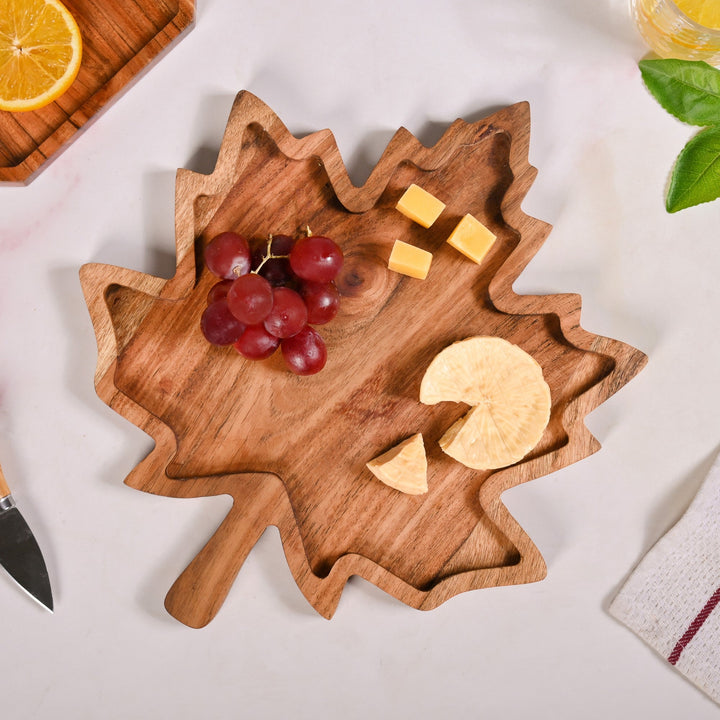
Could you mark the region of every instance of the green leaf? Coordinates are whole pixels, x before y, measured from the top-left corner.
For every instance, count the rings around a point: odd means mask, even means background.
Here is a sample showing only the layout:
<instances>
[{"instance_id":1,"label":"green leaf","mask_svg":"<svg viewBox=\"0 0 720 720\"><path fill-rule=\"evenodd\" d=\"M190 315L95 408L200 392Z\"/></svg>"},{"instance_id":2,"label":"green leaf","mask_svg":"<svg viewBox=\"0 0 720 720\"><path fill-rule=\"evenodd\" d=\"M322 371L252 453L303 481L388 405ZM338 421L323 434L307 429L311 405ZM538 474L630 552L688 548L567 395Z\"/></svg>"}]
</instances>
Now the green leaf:
<instances>
[{"instance_id":1,"label":"green leaf","mask_svg":"<svg viewBox=\"0 0 720 720\"><path fill-rule=\"evenodd\" d=\"M684 122L699 126L720 125L720 71L702 61L690 61L674 59L641 60L639 64L643 80L648 89L665 110Z\"/></svg>"},{"instance_id":2,"label":"green leaf","mask_svg":"<svg viewBox=\"0 0 720 720\"><path fill-rule=\"evenodd\" d=\"M668 212L673 213L686 208L717 199L720 195L720 127L710 127L700 132L688 142L677 158L667 195L666 206Z\"/></svg>"}]
</instances>

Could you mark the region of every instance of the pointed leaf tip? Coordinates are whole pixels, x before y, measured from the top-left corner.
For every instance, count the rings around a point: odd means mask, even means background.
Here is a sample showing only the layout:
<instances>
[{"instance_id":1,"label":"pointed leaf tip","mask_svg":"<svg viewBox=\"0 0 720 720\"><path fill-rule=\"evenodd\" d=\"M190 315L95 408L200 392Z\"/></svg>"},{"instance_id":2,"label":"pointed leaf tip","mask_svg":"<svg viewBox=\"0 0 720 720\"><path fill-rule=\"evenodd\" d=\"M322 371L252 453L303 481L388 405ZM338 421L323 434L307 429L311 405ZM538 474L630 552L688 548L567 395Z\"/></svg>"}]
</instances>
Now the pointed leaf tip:
<instances>
[{"instance_id":1,"label":"pointed leaf tip","mask_svg":"<svg viewBox=\"0 0 720 720\"><path fill-rule=\"evenodd\" d=\"M670 214L686 208L712 201L720 197L720 127L710 127L700 132L688 142L679 155L676 161L666 199L666 209Z\"/></svg>"},{"instance_id":2,"label":"pointed leaf tip","mask_svg":"<svg viewBox=\"0 0 720 720\"><path fill-rule=\"evenodd\" d=\"M640 60L639 66L644 83L650 92L665 110L683 122L703 127L720 124L720 71L702 61L691 61L675 59Z\"/></svg>"}]
</instances>

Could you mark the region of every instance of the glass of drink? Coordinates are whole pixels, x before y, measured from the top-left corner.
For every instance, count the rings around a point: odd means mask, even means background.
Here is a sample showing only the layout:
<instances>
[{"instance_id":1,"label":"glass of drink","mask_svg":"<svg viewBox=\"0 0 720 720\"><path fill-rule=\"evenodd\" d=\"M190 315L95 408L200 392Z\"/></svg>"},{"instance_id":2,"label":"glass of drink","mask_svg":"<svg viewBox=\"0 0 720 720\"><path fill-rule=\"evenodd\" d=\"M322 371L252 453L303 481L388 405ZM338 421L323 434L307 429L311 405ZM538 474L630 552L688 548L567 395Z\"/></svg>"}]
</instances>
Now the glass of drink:
<instances>
[{"instance_id":1,"label":"glass of drink","mask_svg":"<svg viewBox=\"0 0 720 720\"><path fill-rule=\"evenodd\" d=\"M660 56L696 60L703 60L714 65L720 65L720 0L632 0L633 12L639 31L651 49Z\"/></svg>"}]
</instances>

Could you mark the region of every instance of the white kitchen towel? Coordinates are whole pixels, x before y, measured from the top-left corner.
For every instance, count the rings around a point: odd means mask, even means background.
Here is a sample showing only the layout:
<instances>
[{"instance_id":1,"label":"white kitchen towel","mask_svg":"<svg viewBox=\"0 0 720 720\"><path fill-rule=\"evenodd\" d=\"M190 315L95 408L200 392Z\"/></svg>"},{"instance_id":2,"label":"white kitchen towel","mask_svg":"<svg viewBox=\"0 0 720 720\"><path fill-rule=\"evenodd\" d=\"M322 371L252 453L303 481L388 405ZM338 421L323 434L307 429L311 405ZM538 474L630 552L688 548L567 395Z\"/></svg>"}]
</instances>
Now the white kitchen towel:
<instances>
[{"instance_id":1,"label":"white kitchen towel","mask_svg":"<svg viewBox=\"0 0 720 720\"><path fill-rule=\"evenodd\" d=\"M720 456L718 456L690 507L675 526L671 528L642 559L611 604L609 612L636 633L665 659L716 702L720 704Z\"/></svg>"}]
</instances>

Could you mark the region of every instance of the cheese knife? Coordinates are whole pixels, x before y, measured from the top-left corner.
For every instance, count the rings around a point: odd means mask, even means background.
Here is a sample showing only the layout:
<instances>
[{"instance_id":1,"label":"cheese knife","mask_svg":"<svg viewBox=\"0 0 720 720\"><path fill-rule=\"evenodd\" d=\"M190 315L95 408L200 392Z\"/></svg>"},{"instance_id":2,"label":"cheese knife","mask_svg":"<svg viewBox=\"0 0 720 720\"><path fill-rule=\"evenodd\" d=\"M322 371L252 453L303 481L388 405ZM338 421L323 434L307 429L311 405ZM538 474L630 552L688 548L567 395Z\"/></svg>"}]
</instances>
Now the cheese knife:
<instances>
[{"instance_id":1,"label":"cheese knife","mask_svg":"<svg viewBox=\"0 0 720 720\"><path fill-rule=\"evenodd\" d=\"M40 549L31 530L17 508L0 466L0 563L15 581L32 597L52 612L53 608L52 594L47 569Z\"/></svg>"}]
</instances>

